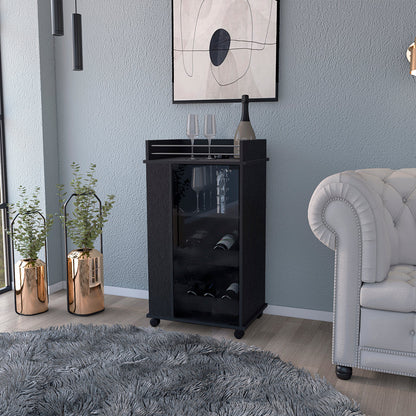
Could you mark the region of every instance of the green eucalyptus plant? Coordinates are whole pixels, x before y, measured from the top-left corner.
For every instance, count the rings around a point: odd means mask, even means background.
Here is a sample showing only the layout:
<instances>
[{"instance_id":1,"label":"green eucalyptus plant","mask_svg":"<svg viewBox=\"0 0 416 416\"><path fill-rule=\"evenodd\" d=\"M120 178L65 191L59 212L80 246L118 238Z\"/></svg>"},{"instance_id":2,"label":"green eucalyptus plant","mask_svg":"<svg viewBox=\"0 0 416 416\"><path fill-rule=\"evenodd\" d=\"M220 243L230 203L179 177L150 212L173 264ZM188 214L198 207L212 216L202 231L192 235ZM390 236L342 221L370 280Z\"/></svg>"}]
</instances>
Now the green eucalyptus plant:
<instances>
[{"instance_id":1,"label":"green eucalyptus plant","mask_svg":"<svg viewBox=\"0 0 416 416\"><path fill-rule=\"evenodd\" d=\"M71 182L72 193L77 194L74 198L73 209L70 216L67 212L66 222L67 232L69 237L77 247L85 252L87 252L94 247L94 243L97 238L102 232L103 226L106 221L110 211L114 204L114 195L107 195L107 200L102 203L102 209L100 214L99 204L94 195L97 182L95 175L96 165L92 163L86 174L80 173L80 164L73 162L71 166L73 173L73 178ZM67 196L63 185L58 185L58 191L61 207L61 213L60 218L64 225L65 223L64 204Z\"/></svg>"},{"instance_id":2,"label":"green eucalyptus plant","mask_svg":"<svg viewBox=\"0 0 416 416\"><path fill-rule=\"evenodd\" d=\"M10 215L14 217L19 214L13 227L13 233L8 230L8 234L12 236L14 244L16 249L24 259L28 259L35 261L38 257L39 252L45 243L47 235L53 224L53 215L45 216L45 220L35 212L40 212L40 202L39 197L40 187L36 187L31 197L24 186L18 186L20 201L8 205Z\"/></svg>"}]
</instances>

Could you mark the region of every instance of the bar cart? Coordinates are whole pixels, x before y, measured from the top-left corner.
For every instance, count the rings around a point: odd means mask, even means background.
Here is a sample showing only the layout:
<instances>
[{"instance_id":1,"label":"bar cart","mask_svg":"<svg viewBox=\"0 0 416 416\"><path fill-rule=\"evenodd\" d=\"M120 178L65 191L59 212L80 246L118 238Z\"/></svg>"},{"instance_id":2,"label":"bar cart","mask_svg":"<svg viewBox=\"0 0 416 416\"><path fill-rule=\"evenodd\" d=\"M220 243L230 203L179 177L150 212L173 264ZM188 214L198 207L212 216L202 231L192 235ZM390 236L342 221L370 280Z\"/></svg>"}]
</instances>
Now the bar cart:
<instances>
[{"instance_id":1,"label":"bar cart","mask_svg":"<svg viewBox=\"0 0 416 416\"><path fill-rule=\"evenodd\" d=\"M159 325L161 319L230 328L234 329L234 337L241 338L247 328L256 318L260 318L265 308L265 265L266 157L266 140L241 141L239 158L234 157L233 140L215 140L209 152L214 158L208 159L207 140L196 140L192 150L189 140L147 140L146 146L147 204L148 236L149 316L152 327Z\"/></svg>"}]
</instances>

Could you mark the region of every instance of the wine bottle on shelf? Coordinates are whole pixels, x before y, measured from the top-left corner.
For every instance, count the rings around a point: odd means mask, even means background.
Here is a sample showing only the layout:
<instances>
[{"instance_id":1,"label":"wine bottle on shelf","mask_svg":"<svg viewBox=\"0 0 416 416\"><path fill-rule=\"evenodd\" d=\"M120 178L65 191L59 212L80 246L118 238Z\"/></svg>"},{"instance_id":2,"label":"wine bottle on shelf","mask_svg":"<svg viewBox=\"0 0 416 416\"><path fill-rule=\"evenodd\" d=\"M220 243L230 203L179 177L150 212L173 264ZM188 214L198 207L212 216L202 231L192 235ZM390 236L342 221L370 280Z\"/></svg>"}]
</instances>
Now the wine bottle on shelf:
<instances>
[{"instance_id":1,"label":"wine bottle on shelf","mask_svg":"<svg viewBox=\"0 0 416 416\"><path fill-rule=\"evenodd\" d=\"M203 296L206 291L208 285L204 282L199 281L201 280L192 280L186 292L188 295L197 296Z\"/></svg>"},{"instance_id":2,"label":"wine bottle on shelf","mask_svg":"<svg viewBox=\"0 0 416 416\"><path fill-rule=\"evenodd\" d=\"M216 291L214 283L211 282L206 285L203 296L206 297L211 297L215 298L216 296Z\"/></svg>"},{"instance_id":3,"label":"wine bottle on shelf","mask_svg":"<svg viewBox=\"0 0 416 416\"><path fill-rule=\"evenodd\" d=\"M188 289L186 293L189 295L195 296L199 296L201 294L201 290L200 285L196 284L194 284Z\"/></svg>"},{"instance_id":4,"label":"wine bottle on shelf","mask_svg":"<svg viewBox=\"0 0 416 416\"><path fill-rule=\"evenodd\" d=\"M226 293L221 296L222 299L238 299L239 287L238 283L236 282L232 283L227 287L227 288L225 292Z\"/></svg>"},{"instance_id":5,"label":"wine bottle on shelf","mask_svg":"<svg viewBox=\"0 0 416 416\"><path fill-rule=\"evenodd\" d=\"M227 234L222 237L214 246L214 250L230 250L234 245L238 239L238 235L237 231L232 232L234 233Z\"/></svg>"},{"instance_id":6,"label":"wine bottle on shelf","mask_svg":"<svg viewBox=\"0 0 416 416\"><path fill-rule=\"evenodd\" d=\"M200 246L203 239L208 235L208 231L206 230L197 230L196 232L192 234L189 238L186 239L186 246L191 247L196 247Z\"/></svg>"},{"instance_id":7,"label":"wine bottle on shelf","mask_svg":"<svg viewBox=\"0 0 416 416\"><path fill-rule=\"evenodd\" d=\"M248 106L249 104L249 95L242 95L242 115L241 120L237 128L234 139L234 157L239 159L240 155L240 140L254 140L256 137L254 131L250 122Z\"/></svg>"}]
</instances>

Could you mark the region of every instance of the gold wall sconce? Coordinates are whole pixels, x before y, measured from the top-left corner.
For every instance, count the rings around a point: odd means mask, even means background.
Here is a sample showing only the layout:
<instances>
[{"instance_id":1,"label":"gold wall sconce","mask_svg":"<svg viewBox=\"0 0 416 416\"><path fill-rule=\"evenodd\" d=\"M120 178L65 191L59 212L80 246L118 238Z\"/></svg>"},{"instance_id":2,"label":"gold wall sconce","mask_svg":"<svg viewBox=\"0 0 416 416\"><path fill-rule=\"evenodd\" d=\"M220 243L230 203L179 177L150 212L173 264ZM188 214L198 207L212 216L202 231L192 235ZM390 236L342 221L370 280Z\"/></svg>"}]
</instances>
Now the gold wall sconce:
<instances>
[{"instance_id":1,"label":"gold wall sconce","mask_svg":"<svg viewBox=\"0 0 416 416\"><path fill-rule=\"evenodd\" d=\"M415 44L416 42L416 38L414 42L409 46L407 50L406 55L407 58L410 63L410 74L414 76L416 76L416 48Z\"/></svg>"}]
</instances>

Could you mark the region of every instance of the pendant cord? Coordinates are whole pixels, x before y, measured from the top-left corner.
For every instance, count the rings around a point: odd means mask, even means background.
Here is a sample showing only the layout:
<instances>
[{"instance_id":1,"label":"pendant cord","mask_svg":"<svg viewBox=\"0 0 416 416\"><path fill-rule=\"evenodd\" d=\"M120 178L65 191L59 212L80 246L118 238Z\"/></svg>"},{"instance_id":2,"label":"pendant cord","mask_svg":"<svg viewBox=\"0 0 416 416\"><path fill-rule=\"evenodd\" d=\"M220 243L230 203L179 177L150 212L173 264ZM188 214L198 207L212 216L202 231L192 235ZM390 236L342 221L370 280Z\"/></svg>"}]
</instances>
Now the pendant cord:
<instances>
[{"instance_id":1,"label":"pendant cord","mask_svg":"<svg viewBox=\"0 0 416 416\"><path fill-rule=\"evenodd\" d=\"M75 0L75 13L77 13L77 0Z\"/></svg>"}]
</instances>

